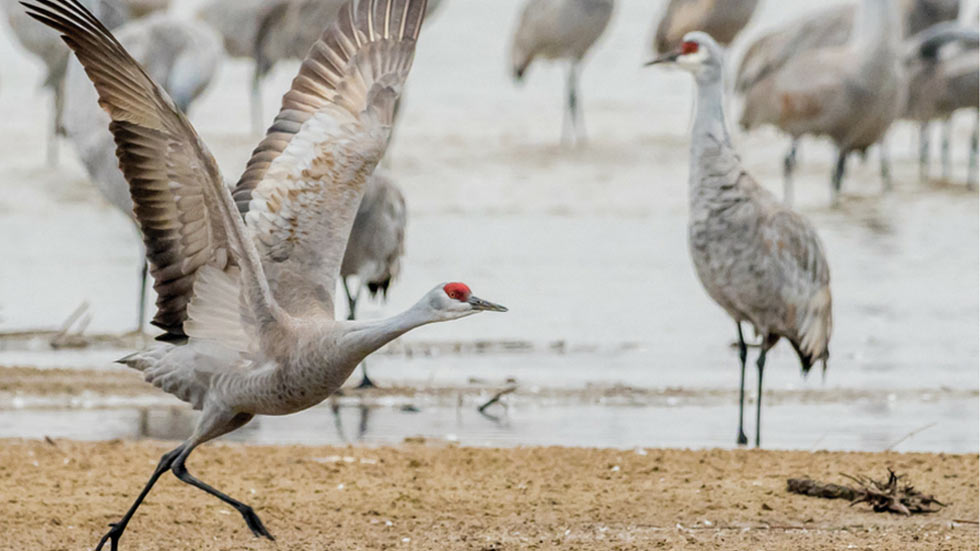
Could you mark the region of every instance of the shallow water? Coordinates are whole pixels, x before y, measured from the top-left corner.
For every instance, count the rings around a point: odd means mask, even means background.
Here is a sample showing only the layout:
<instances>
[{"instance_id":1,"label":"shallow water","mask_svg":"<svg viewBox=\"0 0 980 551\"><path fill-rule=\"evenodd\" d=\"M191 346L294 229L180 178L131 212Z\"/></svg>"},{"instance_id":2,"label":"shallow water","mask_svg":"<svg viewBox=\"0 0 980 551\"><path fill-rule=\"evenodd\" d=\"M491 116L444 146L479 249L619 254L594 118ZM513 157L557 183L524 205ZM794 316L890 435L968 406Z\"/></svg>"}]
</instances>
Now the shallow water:
<instances>
[{"instance_id":1,"label":"shallow water","mask_svg":"<svg viewBox=\"0 0 980 551\"><path fill-rule=\"evenodd\" d=\"M703 393L704 399L688 405L653 404L628 407L562 403L543 405L526 396L512 404L505 428L465 408L459 425L453 405L435 404L411 415L389 406L373 407L366 442L395 441L415 433L442 438L451 433L464 443L672 446L730 445L734 440L738 375L732 322L705 296L692 271L686 248L687 135L691 102L689 77L676 72L640 69L656 8L642 0L620 1L613 25L584 72L582 87L590 144L573 152L558 147L562 69L536 65L521 88L508 81L506 49L517 0L451 2L426 28L406 95L404 114L390 152L390 170L406 194L410 217L403 273L386 304L363 304L363 317L380 318L402 310L439 281L463 280L481 296L510 306L511 312L423 328L403 338L402 346L417 353L390 352L372 359L371 368L380 383L422 387L458 387L474 377L500 382L514 376L523 387L560 388L623 385L644 389L684 388ZM899 123L889 137L897 190L883 195L875 162L852 161L842 209L827 209L832 152L825 142L805 140L797 183L797 208L817 225L831 263L835 318L830 369L802 379L793 352L782 344L771 353L765 388L778 392L814 392L818 398L777 400L763 412L767 447L880 449L918 428L937 422L898 449L966 451L978 448L978 222L976 194L965 191L965 136L972 122L965 116L955 119L954 183L918 184L911 126ZM66 142L59 167L42 167L47 98L34 90L40 73L0 32L0 115L6 130L0 137L0 332L56 327L85 299L91 304L88 332L126 332L134 323L139 251L132 225L94 192ZM230 61L191 116L231 180L238 174L256 140L247 134L247 65ZM141 405L84 407L0 409L0 436L139 437ZM46 347L0 342L0 365L105 370L130 348L50 352ZM259 441L337 438L330 409L323 406L298 418L263 419L241 437ZM749 172L779 195L783 139L768 130L746 135L734 133ZM807 2L766 2L748 35L803 12ZM283 65L266 84L266 112L270 115L296 67ZM452 352L479 342L517 343L517 353L498 346L483 354ZM340 409L350 437L358 415L354 405Z\"/></svg>"}]
</instances>

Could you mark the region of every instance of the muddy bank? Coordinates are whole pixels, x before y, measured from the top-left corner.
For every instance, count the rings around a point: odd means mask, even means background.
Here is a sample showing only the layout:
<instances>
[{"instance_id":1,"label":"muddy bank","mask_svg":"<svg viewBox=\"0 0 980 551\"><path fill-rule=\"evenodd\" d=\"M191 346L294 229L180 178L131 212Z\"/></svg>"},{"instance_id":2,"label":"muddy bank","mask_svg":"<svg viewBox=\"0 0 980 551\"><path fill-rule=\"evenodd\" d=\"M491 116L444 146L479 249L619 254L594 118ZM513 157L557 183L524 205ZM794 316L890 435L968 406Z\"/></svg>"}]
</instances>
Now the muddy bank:
<instances>
[{"instance_id":1,"label":"muddy bank","mask_svg":"<svg viewBox=\"0 0 980 551\"><path fill-rule=\"evenodd\" d=\"M206 445L188 461L192 473L254 506L277 539L276 544L252 538L236 511L167 475L155 488L122 541L125 549L394 549L604 549L631 550L664 548L707 549L966 549L977 544L977 526L978 510L978 459L976 455L649 450L641 451L553 448L482 449L407 443L393 448ZM77 549L94 545L106 524L122 513L170 444L158 442L85 444L72 442L3 441L0 446L1 549ZM883 475L888 466L910 475L914 484L950 504L938 514L907 517L875 514L864 508L785 493L786 478L803 475L829 481L841 481L840 472Z\"/></svg>"}]
</instances>

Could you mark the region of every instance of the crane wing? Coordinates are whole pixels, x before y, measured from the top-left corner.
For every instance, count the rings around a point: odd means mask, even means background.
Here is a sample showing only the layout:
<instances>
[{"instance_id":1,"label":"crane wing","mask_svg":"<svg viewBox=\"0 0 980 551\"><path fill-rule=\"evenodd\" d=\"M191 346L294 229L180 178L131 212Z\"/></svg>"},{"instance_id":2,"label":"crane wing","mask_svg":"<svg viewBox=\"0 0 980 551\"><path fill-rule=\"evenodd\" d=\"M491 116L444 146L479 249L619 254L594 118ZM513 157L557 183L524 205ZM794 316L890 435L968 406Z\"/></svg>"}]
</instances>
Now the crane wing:
<instances>
[{"instance_id":1,"label":"crane wing","mask_svg":"<svg viewBox=\"0 0 980 551\"><path fill-rule=\"evenodd\" d=\"M115 139L120 166L129 185L136 217L141 229L158 297L154 324L167 331L162 340L179 340L187 337L188 306L192 299L213 303L224 295L195 297L195 279L202 267L240 271L252 318L263 321L274 318L274 305L258 258L213 158L187 119L178 111L165 91L155 83L107 29L76 0L37 0L24 4L31 16L61 33L64 40L75 53L98 92L100 104L111 117L110 129Z\"/></svg>"},{"instance_id":2,"label":"crane wing","mask_svg":"<svg viewBox=\"0 0 980 551\"><path fill-rule=\"evenodd\" d=\"M267 135L254 151L233 195L253 235L275 298L291 314L318 312L333 316L333 295L341 263L366 180L386 150L396 102L413 61L416 41L425 12L426 0L355 0L342 7L337 19L313 46L283 100L281 109Z\"/></svg>"}]
</instances>

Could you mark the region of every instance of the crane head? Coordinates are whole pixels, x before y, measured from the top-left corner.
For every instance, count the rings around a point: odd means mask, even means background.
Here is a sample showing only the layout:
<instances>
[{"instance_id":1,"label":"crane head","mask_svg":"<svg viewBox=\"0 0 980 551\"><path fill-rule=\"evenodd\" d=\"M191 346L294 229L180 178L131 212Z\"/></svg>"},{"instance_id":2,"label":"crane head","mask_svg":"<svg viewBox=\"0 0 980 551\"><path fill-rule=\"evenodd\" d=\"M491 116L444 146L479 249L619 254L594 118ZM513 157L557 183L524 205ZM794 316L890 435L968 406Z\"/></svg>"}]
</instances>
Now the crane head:
<instances>
[{"instance_id":1,"label":"crane head","mask_svg":"<svg viewBox=\"0 0 980 551\"><path fill-rule=\"evenodd\" d=\"M678 48L662 55L646 64L646 66L667 63L672 64L693 73L699 77L717 74L720 78L723 58L723 50L711 36L701 31L695 31L686 34Z\"/></svg>"},{"instance_id":2,"label":"crane head","mask_svg":"<svg viewBox=\"0 0 980 551\"><path fill-rule=\"evenodd\" d=\"M423 302L437 321L446 321L461 318L483 311L504 312L509 310L505 307L482 299L474 295L466 284L458 282L442 283L428 293Z\"/></svg>"}]
</instances>

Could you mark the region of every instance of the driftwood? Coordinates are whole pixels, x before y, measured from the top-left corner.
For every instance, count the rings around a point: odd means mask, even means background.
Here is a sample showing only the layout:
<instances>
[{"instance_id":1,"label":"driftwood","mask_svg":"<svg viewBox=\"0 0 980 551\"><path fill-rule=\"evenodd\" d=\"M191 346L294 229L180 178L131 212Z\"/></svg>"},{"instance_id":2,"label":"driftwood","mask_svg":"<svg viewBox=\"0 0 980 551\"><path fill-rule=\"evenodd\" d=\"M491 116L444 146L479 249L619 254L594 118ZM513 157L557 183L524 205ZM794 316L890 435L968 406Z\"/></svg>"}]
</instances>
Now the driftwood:
<instances>
[{"instance_id":1,"label":"driftwood","mask_svg":"<svg viewBox=\"0 0 980 551\"><path fill-rule=\"evenodd\" d=\"M861 503L869 503L875 512L888 512L906 515L937 512L945 505L931 495L923 494L906 482L906 475L897 475L889 468L889 477L884 483L861 475L856 476L840 473L845 477L857 483L858 487L822 483L809 479L787 479L787 492L829 499L845 499L850 501L851 506Z\"/></svg>"}]
</instances>

